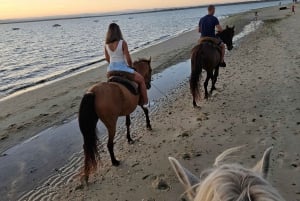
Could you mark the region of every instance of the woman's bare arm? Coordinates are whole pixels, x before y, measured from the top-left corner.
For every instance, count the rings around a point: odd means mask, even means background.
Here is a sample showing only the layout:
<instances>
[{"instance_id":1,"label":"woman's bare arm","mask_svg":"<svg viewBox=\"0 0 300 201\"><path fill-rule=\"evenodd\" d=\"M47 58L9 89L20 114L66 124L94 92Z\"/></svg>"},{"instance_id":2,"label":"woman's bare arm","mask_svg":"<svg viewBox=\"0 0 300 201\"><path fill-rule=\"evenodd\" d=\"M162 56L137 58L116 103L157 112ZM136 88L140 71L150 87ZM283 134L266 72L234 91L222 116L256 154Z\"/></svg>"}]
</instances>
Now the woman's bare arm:
<instances>
[{"instance_id":1,"label":"woman's bare arm","mask_svg":"<svg viewBox=\"0 0 300 201\"><path fill-rule=\"evenodd\" d=\"M129 52L127 43L124 41L123 40L123 44L122 48L123 46L123 51L125 58L127 62L127 65L132 67L132 60Z\"/></svg>"},{"instance_id":2,"label":"woman's bare arm","mask_svg":"<svg viewBox=\"0 0 300 201\"><path fill-rule=\"evenodd\" d=\"M103 48L105 49L105 58L108 63L110 63L110 57L106 49L107 48Z\"/></svg>"}]
</instances>

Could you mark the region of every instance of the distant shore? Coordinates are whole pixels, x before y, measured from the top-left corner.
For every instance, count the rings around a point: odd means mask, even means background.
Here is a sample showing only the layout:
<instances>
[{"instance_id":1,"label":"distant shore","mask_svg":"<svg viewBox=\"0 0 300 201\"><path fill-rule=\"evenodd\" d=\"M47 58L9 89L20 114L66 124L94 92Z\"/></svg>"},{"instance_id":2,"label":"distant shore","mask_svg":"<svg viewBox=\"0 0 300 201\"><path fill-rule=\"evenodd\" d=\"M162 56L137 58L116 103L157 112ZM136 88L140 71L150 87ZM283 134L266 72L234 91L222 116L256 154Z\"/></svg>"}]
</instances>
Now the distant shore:
<instances>
[{"instance_id":1,"label":"distant shore","mask_svg":"<svg viewBox=\"0 0 300 201\"><path fill-rule=\"evenodd\" d=\"M62 20L71 19L90 18L97 17L116 16L133 14L148 13L177 10L186 9L199 8L203 8L208 6L208 4L204 4L206 5L193 6L183 7L161 8L143 10L125 11L116 12L102 13L89 14L73 15L54 16L40 17L33 18L19 19L12 19L0 20L0 24L6 24L21 23L28 22L49 21ZM251 0L249 1L244 1L238 2L226 3L214 4L217 6L234 5L241 4L245 4L261 2L266 2L279 1L277 0Z\"/></svg>"}]
</instances>

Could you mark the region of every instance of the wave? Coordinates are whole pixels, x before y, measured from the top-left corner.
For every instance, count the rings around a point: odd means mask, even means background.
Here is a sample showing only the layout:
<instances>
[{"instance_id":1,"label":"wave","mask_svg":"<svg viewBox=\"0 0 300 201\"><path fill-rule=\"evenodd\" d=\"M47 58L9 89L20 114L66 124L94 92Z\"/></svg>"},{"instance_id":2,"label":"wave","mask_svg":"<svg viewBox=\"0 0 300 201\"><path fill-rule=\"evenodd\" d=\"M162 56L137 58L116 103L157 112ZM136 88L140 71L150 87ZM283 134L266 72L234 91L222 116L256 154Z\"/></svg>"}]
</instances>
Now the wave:
<instances>
[{"instance_id":1,"label":"wave","mask_svg":"<svg viewBox=\"0 0 300 201\"><path fill-rule=\"evenodd\" d=\"M58 74L51 75L48 77L34 81L17 85L7 85L1 88L0 90L0 94L2 94L2 96L5 94L9 95L22 90L42 84L65 77L66 76L72 75L73 73L78 72L92 65L105 61L105 59L103 58L95 61L91 61L83 64L76 67L71 68L62 72Z\"/></svg>"}]
</instances>

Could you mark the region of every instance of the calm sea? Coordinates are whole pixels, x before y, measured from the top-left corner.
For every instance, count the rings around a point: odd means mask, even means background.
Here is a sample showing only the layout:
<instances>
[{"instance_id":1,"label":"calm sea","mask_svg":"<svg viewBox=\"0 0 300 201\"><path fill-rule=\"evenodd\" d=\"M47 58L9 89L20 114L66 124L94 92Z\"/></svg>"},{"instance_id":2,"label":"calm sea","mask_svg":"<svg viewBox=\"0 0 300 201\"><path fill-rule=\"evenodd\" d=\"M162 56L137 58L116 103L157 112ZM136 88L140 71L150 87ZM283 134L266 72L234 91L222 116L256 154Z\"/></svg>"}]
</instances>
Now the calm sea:
<instances>
[{"instance_id":1,"label":"calm sea","mask_svg":"<svg viewBox=\"0 0 300 201\"><path fill-rule=\"evenodd\" d=\"M157 12L153 12L129 14L83 18L42 21L18 23L0 24L0 99L23 89L63 77L67 75L87 69L91 64L103 61L103 47L106 31L108 26L111 22L115 22L119 24L131 51L135 51L160 42L180 34L196 28L198 24L199 18L207 13L206 8L194 8L170 10L165 10ZM268 2L259 2L243 4L228 5L218 6L216 16L221 17L231 14L247 11L252 9L278 5L279 1L272 1ZM290 1L281 1L284 4Z\"/></svg>"}]
</instances>

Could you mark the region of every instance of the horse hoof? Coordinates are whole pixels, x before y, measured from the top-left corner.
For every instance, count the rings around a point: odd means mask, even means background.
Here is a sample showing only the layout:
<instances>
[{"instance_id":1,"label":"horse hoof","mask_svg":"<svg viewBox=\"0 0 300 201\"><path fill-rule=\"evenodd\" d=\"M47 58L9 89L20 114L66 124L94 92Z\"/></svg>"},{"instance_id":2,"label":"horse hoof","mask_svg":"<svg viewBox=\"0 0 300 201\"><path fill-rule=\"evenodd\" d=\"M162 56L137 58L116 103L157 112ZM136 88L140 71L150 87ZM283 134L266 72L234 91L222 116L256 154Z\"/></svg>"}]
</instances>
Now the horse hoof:
<instances>
[{"instance_id":1,"label":"horse hoof","mask_svg":"<svg viewBox=\"0 0 300 201\"><path fill-rule=\"evenodd\" d=\"M128 140L128 144L134 144L134 142L131 138L131 140Z\"/></svg>"},{"instance_id":2,"label":"horse hoof","mask_svg":"<svg viewBox=\"0 0 300 201\"><path fill-rule=\"evenodd\" d=\"M148 125L147 128L147 130L151 131L152 129L151 125Z\"/></svg>"},{"instance_id":3,"label":"horse hoof","mask_svg":"<svg viewBox=\"0 0 300 201\"><path fill-rule=\"evenodd\" d=\"M196 109L201 109L201 107L197 105L192 106Z\"/></svg>"},{"instance_id":4,"label":"horse hoof","mask_svg":"<svg viewBox=\"0 0 300 201\"><path fill-rule=\"evenodd\" d=\"M112 165L115 166L119 166L120 165L120 161L116 160L112 162Z\"/></svg>"},{"instance_id":5,"label":"horse hoof","mask_svg":"<svg viewBox=\"0 0 300 201\"><path fill-rule=\"evenodd\" d=\"M89 176L86 175L82 175L80 179L82 186L84 183L87 187L88 185Z\"/></svg>"},{"instance_id":6,"label":"horse hoof","mask_svg":"<svg viewBox=\"0 0 300 201\"><path fill-rule=\"evenodd\" d=\"M193 102L193 107L197 107L196 101L194 99Z\"/></svg>"}]
</instances>

